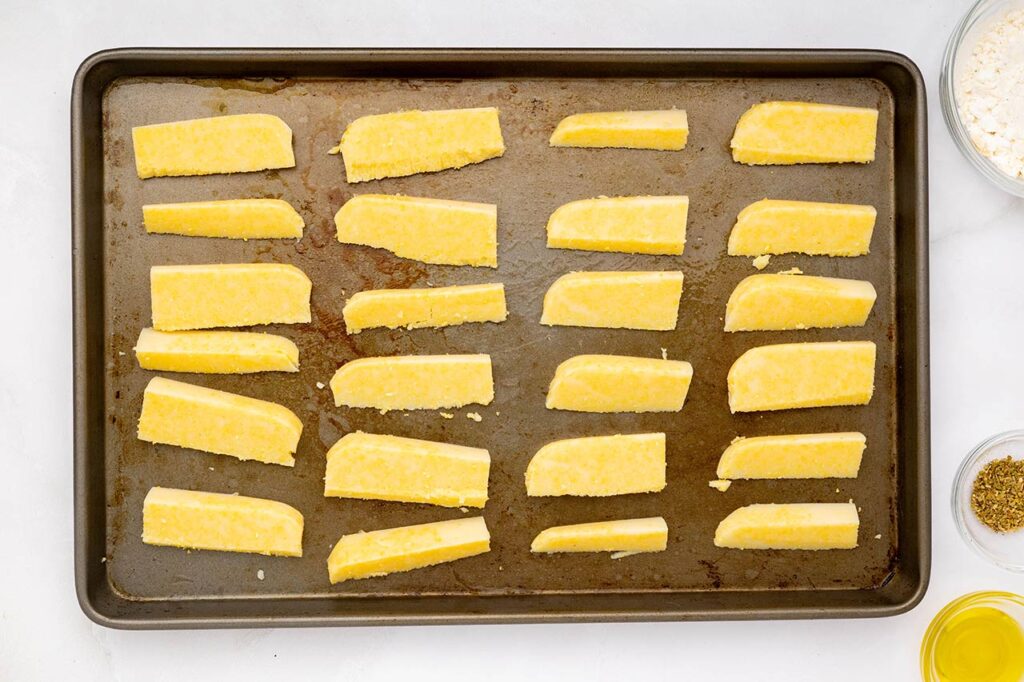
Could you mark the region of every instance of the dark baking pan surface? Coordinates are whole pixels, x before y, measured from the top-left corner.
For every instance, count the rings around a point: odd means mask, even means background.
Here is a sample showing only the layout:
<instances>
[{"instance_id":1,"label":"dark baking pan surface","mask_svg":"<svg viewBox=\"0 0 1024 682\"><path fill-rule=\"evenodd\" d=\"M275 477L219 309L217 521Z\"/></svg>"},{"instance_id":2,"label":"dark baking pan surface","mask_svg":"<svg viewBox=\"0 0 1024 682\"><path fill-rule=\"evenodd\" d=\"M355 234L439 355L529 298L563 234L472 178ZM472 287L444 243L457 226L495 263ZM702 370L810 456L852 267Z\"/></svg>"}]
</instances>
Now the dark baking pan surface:
<instances>
[{"instance_id":1,"label":"dark baking pan surface","mask_svg":"<svg viewBox=\"0 0 1024 682\"><path fill-rule=\"evenodd\" d=\"M89 57L75 78L72 115L75 363L76 578L80 600L88 616L103 624L131 628L392 623L884 616L910 609L924 593L929 567L926 143L924 86L914 65L898 54L868 51L672 51L118 50ZM141 328L149 325L148 271L155 264L280 261L301 267L314 281L312 324L266 327L300 346L301 372L242 376L172 375L182 380L282 403L300 415L305 426L293 470L140 442L134 435L144 387L154 373L139 369L131 349ZM341 534L464 516L457 508L323 498L324 453L342 435L356 429L484 447L492 452L491 498L483 512L493 535L491 553L423 570L330 586L324 563ZM729 334L721 331L725 302L738 280L754 272L750 259L725 256L727 234L742 207L764 197L872 204L879 212L870 255L859 258L773 257L766 273L798 267L808 274L870 279L880 296L866 328ZM505 157L454 171L348 185L339 156L327 155L348 122L361 115L413 108L429 109L498 106L507 148ZM497 203L499 218L498 270L424 265L335 240L332 215L350 196L373 191ZM732 361L750 347L775 342L862 339L879 344L876 392L870 406L729 415L725 379ZM142 499L153 485L238 493L287 501L306 516L303 558L290 559L145 546L140 539ZM278 114L294 129L296 168L265 173L138 180L129 133L135 125L247 111ZM752 104L775 98L878 107L880 114L876 162L866 165L750 167L732 163L727 146L738 116ZM485 408L387 413L334 407L326 384L339 364L377 354L490 352L494 361L496 400ZM668 433L668 486L662 493L595 499L525 497L525 464L541 445L557 438L646 431ZM538 324L543 293L560 274L585 269L682 269L686 278L678 328L671 332L551 328ZM689 360L696 373L685 407L678 414L596 415L547 411L543 397L557 363L578 353L609 353ZM554 208L573 199L634 194L688 194L691 202L686 253L681 258L546 250L543 226ZM734 436L860 429L869 439L860 476L854 480L736 482L725 494L709 488L719 455ZM508 322L433 330L374 330L346 336L340 310L348 296L364 289L504 281L510 310ZM734 508L754 502L849 501L861 507L860 547L852 551L801 552L725 550L712 545L715 525ZM145 234L140 221L143 203L277 196L294 204L308 224L302 240L234 241ZM586 110L686 108L692 132L683 152L552 149L546 139L561 117ZM532 555L529 540L551 524L663 515L671 529L668 551L612 560L606 554Z\"/></svg>"}]
</instances>

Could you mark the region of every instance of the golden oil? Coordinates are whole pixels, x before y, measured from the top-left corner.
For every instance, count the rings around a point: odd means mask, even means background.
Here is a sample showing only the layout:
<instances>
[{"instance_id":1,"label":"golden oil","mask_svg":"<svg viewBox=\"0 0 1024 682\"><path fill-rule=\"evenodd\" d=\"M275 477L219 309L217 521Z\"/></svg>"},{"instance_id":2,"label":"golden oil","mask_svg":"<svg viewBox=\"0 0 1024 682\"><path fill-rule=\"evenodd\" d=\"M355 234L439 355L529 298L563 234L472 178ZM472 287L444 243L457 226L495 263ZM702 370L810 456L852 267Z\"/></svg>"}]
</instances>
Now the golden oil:
<instances>
[{"instance_id":1,"label":"golden oil","mask_svg":"<svg viewBox=\"0 0 1024 682\"><path fill-rule=\"evenodd\" d=\"M1008 595L1008 601L999 593L977 593L953 602L936 617L926 635L925 646L922 650L922 670L926 679L941 682L1021 682L1024 678L1024 628L1018 620L1024 601L1014 595Z\"/></svg>"}]
</instances>

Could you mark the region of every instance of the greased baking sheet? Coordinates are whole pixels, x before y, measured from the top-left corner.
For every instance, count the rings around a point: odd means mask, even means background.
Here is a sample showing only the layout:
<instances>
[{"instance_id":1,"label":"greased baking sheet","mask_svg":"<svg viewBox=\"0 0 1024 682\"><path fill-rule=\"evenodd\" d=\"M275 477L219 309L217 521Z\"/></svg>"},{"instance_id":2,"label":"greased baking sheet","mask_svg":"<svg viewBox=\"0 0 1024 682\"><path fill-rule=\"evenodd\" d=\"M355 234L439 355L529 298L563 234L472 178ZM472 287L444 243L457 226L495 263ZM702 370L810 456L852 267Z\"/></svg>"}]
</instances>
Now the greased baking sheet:
<instances>
[{"instance_id":1,"label":"greased baking sheet","mask_svg":"<svg viewBox=\"0 0 1024 682\"><path fill-rule=\"evenodd\" d=\"M905 92L889 70L916 74L901 58L881 53L820 54L816 72L785 76L786 53L652 53L650 65L636 59L642 53L390 53L375 74L373 53L340 53L302 68L303 52L182 54L155 68L142 52L101 57L100 127L89 136L88 83L80 84L76 175L79 583L86 611L101 622L125 626L883 614L909 608L923 590L927 572L927 393L919 392L925 378L922 129L908 138L896 110L924 93ZM294 470L138 441L135 432L145 384L158 373L140 370L132 351L139 329L150 324L148 273L151 265L250 262L293 263L313 279L312 323L257 328L293 339L301 349L299 374L165 376L284 404L302 419L304 427ZM341 534L480 514L417 504L324 498L325 451L344 434L358 430L485 447L491 454L490 498L483 512L493 537L488 554L434 567L331 586L325 560ZM765 273L799 267L806 274L871 280L879 298L865 328L724 334L725 300L742 278L755 272L750 259L726 256L726 240L739 210L764 197L871 204L879 211L870 254L859 258L773 256ZM359 116L415 108L498 107L507 153L502 157L458 170L347 185L341 157L327 155L347 124ZM499 268L439 267L336 241L333 215L353 195L393 193L498 204ZM878 347L876 390L869 406L730 415L725 382L730 364L748 347L790 341L873 340ZM296 559L152 547L141 543L142 499L153 485L243 494L288 502L305 514L304 557ZM197 117L254 112L278 114L293 130L296 168L248 174L138 180L133 163L131 127ZM876 160L870 164L749 167L731 162L728 144L737 119L751 105L766 100L810 100L880 109ZM426 412L336 408L327 383L340 364L361 356L488 352L494 360L495 401L490 405ZM668 485L661 493L599 498L526 498L523 475L530 457L547 441L592 435L662 431L667 434ZM546 327L539 324L544 291L561 274L581 270L679 270L685 275L678 329L669 332ZM543 406L549 380L561 361L584 352L689 360L695 376L682 412L634 415L552 412ZM602 195L685 194L690 197L687 246L681 257L566 251L545 248L545 220L561 204ZM709 488L720 453L735 436L861 430L867 449L858 479L817 481L736 481L725 494ZM370 289L504 282L510 315L504 324L470 324L446 329L370 330L346 335L341 308L352 293ZM859 547L851 551L744 551L715 548L715 526L734 508L756 502L844 502L852 499L860 509ZM145 234L141 205L186 200L280 197L296 207L307 223L302 240L221 240ZM689 114L690 138L684 151L586 150L548 147L548 136L562 117L597 110L682 108ZM668 551L613 560L606 554L531 555L529 541L546 526L643 516L664 516L669 526ZM258 53L277 65L253 72Z\"/></svg>"}]
</instances>

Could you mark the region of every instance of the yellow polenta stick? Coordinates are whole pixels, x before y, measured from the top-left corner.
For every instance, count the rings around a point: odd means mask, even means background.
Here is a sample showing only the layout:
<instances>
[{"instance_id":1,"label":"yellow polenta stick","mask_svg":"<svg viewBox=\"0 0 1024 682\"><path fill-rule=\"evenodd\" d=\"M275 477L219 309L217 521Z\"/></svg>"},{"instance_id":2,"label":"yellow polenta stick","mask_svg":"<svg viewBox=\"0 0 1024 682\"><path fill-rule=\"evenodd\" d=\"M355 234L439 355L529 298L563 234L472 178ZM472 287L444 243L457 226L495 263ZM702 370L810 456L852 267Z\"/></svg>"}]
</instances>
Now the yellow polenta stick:
<instances>
[{"instance_id":1,"label":"yellow polenta stick","mask_svg":"<svg viewBox=\"0 0 1024 682\"><path fill-rule=\"evenodd\" d=\"M683 254L686 240L686 226L689 202L687 196L637 196L592 199L575 201L560 206L549 218L547 225L547 246L551 248L670 255Z\"/></svg>"},{"instance_id":2,"label":"yellow polenta stick","mask_svg":"<svg viewBox=\"0 0 1024 682\"><path fill-rule=\"evenodd\" d=\"M312 283L302 271L291 265L270 263L266 264L225 264L152 266L150 277L153 328L163 331L173 331L219 327L233 327L277 323L302 323L311 321L310 298Z\"/></svg>"},{"instance_id":3,"label":"yellow polenta stick","mask_svg":"<svg viewBox=\"0 0 1024 682\"><path fill-rule=\"evenodd\" d=\"M407 571L478 555L490 551L490 536L483 517L473 517L344 535L336 543L328 559L329 578L332 584L347 580L383 576L391 573Z\"/></svg>"},{"instance_id":4,"label":"yellow polenta stick","mask_svg":"<svg viewBox=\"0 0 1024 682\"><path fill-rule=\"evenodd\" d=\"M541 323L552 326L571 326L605 328L622 328L644 330L672 330L676 327L683 282L683 273L679 271L662 272L575 272L564 275L554 282L545 295Z\"/></svg>"},{"instance_id":5,"label":"yellow polenta stick","mask_svg":"<svg viewBox=\"0 0 1024 682\"><path fill-rule=\"evenodd\" d=\"M503 283L491 284L469 285L445 287L409 289L384 289L359 292L352 296L342 309L348 333L352 334L376 327L416 329L416 328L453 326L474 322L502 322L508 317Z\"/></svg>"},{"instance_id":6,"label":"yellow polenta stick","mask_svg":"<svg viewBox=\"0 0 1024 682\"><path fill-rule=\"evenodd\" d=\"M555 441L544 446L531 459L526 472L526 487L528 496L604 496L661 491L666 486L665 433L639 434L575 438Z\"/></svg>"},{"instance_id":7,"label":"yellow polenta stick","mask_svg":"<svg viewBox=\"0 0 1024 682\"><path fill-rule=\"evenodd\" d=\"M141 332L134 349L140 365L143 369L162 371L225 374L241 374L271 371L297 372L299 351L296 345L287 338L271 334L228 331L198 331L164 332L145 327Z\"/></svg>"},{"instance_id":8,"label":"yellow polenta stick","mask_svg":"<svg viewBox=\"0 0 1024 682\"><path fill-rule=\"evenodd\" d=\"M688 126L686 112L682 110L659 110L655 111L626 111L582 113L569 116L561 120L549 141L552 147L587 147L594 148L609 147L662 150L680 150L685 147L688 135Z\"/></svg>"},{"instance_id":9,"label":"yellow polenta stick","mask_svg":"<svg viewBox=\"0 0 1024 682\"><path fill-rule=\"evenodd\" d=\"M147 493L143 507L143 543L184 548L298 557L302 557L302 538L304 523L302 514L289 505L273 500L217 493L155 487Z\"/></svg>"},{"instance_id":10,"label":"yellow polenta stick","mask_svg":"<svg viewBox=\"0 0 1024 682\"><path fill-rule=\"evenodd\" d=\"M874 109L805 102L773 101L755 105L745 112L738 121L731 144L734 161L751 165L786 165L806 163L841 163L845 162L866 163L874 160L875 154L878 111Z\"/></svg>"},{"instance_id":11,"label":"yellow polenta stick","mask_svg":"<svg viewBox=\"0 0 1024 682\"><path fill-rule=\"evenodd\" d=\"M764 199L750 204L741 211L729 236L728 255L755 256L794 253L850 257L868 254L877 213L875 207L862 205Z\"/></svg>"},{"instance_id":12,"label":"yellow polenta stick","mask_svg":"<svg viewBox=\"0 0 1024 682\"><path fill-rule=\"evenodd\" d=\"M342 154L349 183L457 168L502 156L505 150L496 107L429 111L416 110L366 116L354 120L343 133L340 144L330 152Z\"/></svg>"},{"instance_id":13,"label":"yellow polenta stick","mask_svg":"<svg viewBox=\"0 0 1024 682\"><path fill-rule=\"evenodd\" d=\"M431 355L372 357L353 360L339 368L330 382L336 406L366 407L384 410L407 409L432 409L458 407L473 403L486 405L493 401L494 388L490 355L484 354L468 355Z\"/></svg>"},{"instance_id":14,"label":"yellow polenta stick","mask_svg":"<svg viewBox=\"0 0 1024 682\"><path fill-rule=\"evenodd\" d=\"M766 436L735 439L722 454L717 469L717 476L721 479L781 479L856 478L867 442L864 434L855 432Z\"/></svg>"},{"instance_id":15,"label":"yellow polenta stick","mask_svg":"<svg viewBox=\"0 0 1024 682\"><path fill-rule=\"evenodd\" d=\"M781 549L800 550L851 549L856 547L860 519L854 503L803 503L799 504L754 504L735 510L720 523L715 533L714 544L719 547L745 549Z\"/></svg>"},{"instance_id":16,"label":"yellow polenta stick","mask_svg":"<svg viewBox=\"0 0 1024 682\"><path fill-rule=\"evenodd\" d=\"M289 203L278 199L243 199L143 205L144 225L148 233L171 234L202 237L215 237L239 239L274 238L301 238L304 225L303 219Z\"/></svg>"},{"instance_id":17,"label":"yellow polenta stick","mask_svg":"<svg viewBox=\"0 0 1024 682\"><path fill-rule=\"evenodd\" d=\"M335 215L338 242L386 249L398 256L433 264L497 267L497 207L492 204L392 195L367 194L354 197L343 205Z\"/></svg>"},{"instance_id":18,"label":"yellow polenta stick","mask_svg":"<svg viewBox=\"0 0 1024 682\"><path fill-rule=\"evenodd\" d=\"M359 432L346 434L328 451L324 496L361 499L373 499L432 504L448 507L483 507L487 499L490 456L487 450L431 441Z\"/></svg>"},{"instance_id":19,"label":"yellow polenta stick","mask_svg":"<svg viewBox=\"0 0 1024 682\"><path fill-rule=\"evenodd\" d=\"M562 362L558 367L549 389L546 401L547 408L583 412L673 412L682 409L693 374L692 366L688 362L612 355L579 355Z\"/></svg>"},{"instance_id":20,"label":"yellow polenta stick","mask_svg":"<svg viewBox=\"0 0 1024 682\"><path fill-rule=\"evenodd\" d=\"M132 134L137 172L140 178L246 172L294 167L295 163L292 147L292 131L279 117L266 114L240 114L133 127Z\"/></svg>"},{"instance_id":21,"label":"yellow polenta stick","mask_svg":"<svg viewBox=\"0 0 1024 682\"><path fill-rule=\"evenodd\" d=\"M668 527L663 517L643 518L596 522L552 527L541 532L531 544L531 551L537 553L580 552L615 552L632 553L664 551L667 546Z\"/></svg>"},{"instance_id":22,"label":"yellow polenta stick","mask_svg":"<svg viewBox=\"0 0 1024 682\"><path fill-rule=\"evenodd\" d=\"M766 411L814 407L867 404L873 395L876 349L874 342L819 342L769 345L750 349L734 362L728 374L729 407L732 412Z\"/></svg>"},{"instance_id":23,"label":"yellow polenta stick","mask_svg":"<svg viewBox=\"0 0 1024 682\"><path fill-rule=\"evenodd\" d=\"M138 438L145 441L171 445L267 463L294 466L294 456L302 430L302 423L292 411L279 404L154 376L146 387L138 427Z\"/></svg>"},{"instance_id":24,"label":"yellow polenta stick","mask_svg":"<svg viewBox=\"0 0 1024 682\"><path fill-rule=\"evenodd\" d=\"M868 318L877 296L873 285L868 281L786 274L759 274L749 276L740 282L731 294L726 307L725 331L783 330L863 326Z\"/></svg>"}]
</instances>

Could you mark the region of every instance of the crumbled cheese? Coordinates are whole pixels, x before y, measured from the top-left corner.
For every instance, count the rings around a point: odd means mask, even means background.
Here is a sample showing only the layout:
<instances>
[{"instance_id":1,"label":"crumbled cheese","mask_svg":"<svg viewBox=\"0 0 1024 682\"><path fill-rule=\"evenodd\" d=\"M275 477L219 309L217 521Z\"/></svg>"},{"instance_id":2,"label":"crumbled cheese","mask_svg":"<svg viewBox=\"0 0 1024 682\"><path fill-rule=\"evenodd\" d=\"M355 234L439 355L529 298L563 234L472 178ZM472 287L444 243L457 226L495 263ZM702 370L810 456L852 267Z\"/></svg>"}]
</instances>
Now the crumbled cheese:
<instances>
[{"instance_id":1,"label":"crumbled cheese","mask_svg":"<svg viewBox=\"0 0 1024 682\"><path fill-rule=\"evenodd\" d=\"M445 419L452 419L454 418L454 414L445 412L439 412L440 416Z\"/></svg>"},{"instance_id":2,"label":"crumbled cheese","mask_svg":"<svg viewBox=\"0 0 1024 682\"><path fill-rule=\"evenodd\" d=\"M878 540L882 538L882 535L880 534L876 534L874 537L874 539Z\"/></svg>"},{"instance_id":3,"label":"crumbled cheese","mask_svg":"<svg viewBox=\"0 0 1024 682\"><path fill-rule=\"evenodd\" d=\"M708 482L708 486L721 492L724 492L728 490L732 483L732 480L712 480Z\"/></svg>"},{"instance_id":4,"label":"crumbled cheese","mask_svg":"<svg viewBox=\"0 0 1024 682\"><path fill-rule=\"evenodd\" d=\"M619 559L638 554L643 553L639 551L618 551L610 554L610 558L614 560Z\"/></svg>"},{"instance_id":5,"label":"crumbled cheese","mask_svg":"<svg viewBox=\"0 0 1024 682\"><path fill-rule=\"evenodd\" d=\"M667 348L662 347L660 350L661 350L661 355L663 360L667 360L668 358L668 353Z\"/></svg>"},{"instance_id":6,"label":"crumbled cheese","mask_svg":"<svg viewBox=\"0 0 1024 682\"><path fill-rule=\"evenodd\" d=\"M1001 170L1011 177L1024 179L1024 58L1024 9L1017 9L1006 14L979 37L971 54L966 58L957 87L957 101L960 115L975 147Z\"/></svg>"},{"instance_id":7,"label":"crumbled cheese","mask_svg":"<svg viewBox=\"0 0 1024 682\"><path fill-rule=\"evenodd\" d=\"M258 579L261 581L265 579L265 574L263 569L258 569L256 574Z\"/></svg>"},{"instance_id":8,"label":"crumbled cheese","mask_svg":"<svg viewBox=\"0 0 1024 682\"><path fill-rule=\"evenodd\" d=\"M321 390L325 388L325 384L322 382L318 382L320 381L316 382L316 387Z\"/></svg>"},{"instance_id":9,"label":"crumbled cheese","mask_svg":"<svg viewBox=\"0 0 1024 682\"><path fill-rule=\"evenodd\" d=\"M771 256L767 254L763 254L752 259L752 264L755 269L759 270L763 270L768 266Z\"/></svg>"},{"instance_id":10,"label":"crumbled cheese","mask_svg":"<svg viewBox=\"0 0 1024 682\"><path fill-rule=\"evenodd\" d=\"M466 414L466 417L476 422L482 422L482 417L479 413L471 412Z\"/></svg>"},{"instance_id":11,"label":"crumbled cheese","mask_svg":"<svg viewBox=\"0 0 1024 682\"><path fill-rule=\"evenodd\" d=\"M787 270L781 271L777 274L784 275L802 275L803 271L798 267L794 267Z\"/></svg>"}]
</instances>

